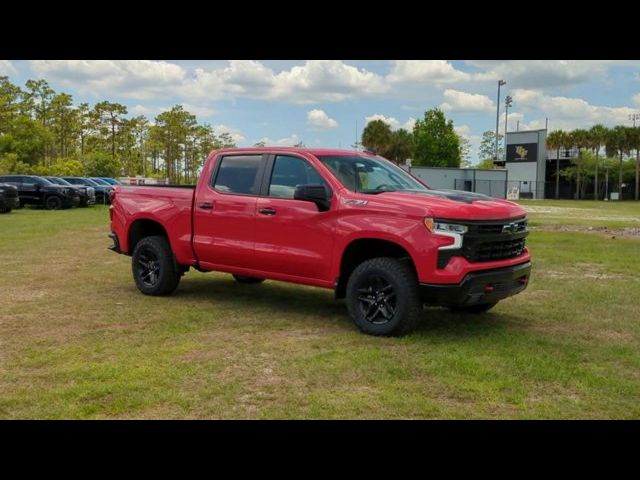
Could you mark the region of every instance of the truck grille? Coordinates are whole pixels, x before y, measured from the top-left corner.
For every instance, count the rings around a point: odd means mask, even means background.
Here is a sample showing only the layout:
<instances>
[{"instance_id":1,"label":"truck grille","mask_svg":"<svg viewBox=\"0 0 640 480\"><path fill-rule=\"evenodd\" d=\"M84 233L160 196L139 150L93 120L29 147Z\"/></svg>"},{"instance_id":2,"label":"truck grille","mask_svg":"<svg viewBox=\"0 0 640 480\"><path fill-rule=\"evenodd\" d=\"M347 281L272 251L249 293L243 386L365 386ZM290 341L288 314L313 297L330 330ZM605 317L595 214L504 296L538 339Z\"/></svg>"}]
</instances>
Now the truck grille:
<instances>
[{"instance_id":1,"label":"truck grille","mask_svg":"<svg viewBox=\"0 0 640 480\"><path fill-rule=\"evenodd\" d=\"M462 248L455 250L440 250L438 257L438 268L445 268L452 256L462 256L468 261L472 263L502 260L517 257L523 253L528 235L526 217L514 220L471 222L463 222L451 220L445 221L466 225L469 230L464 234Z\"/></svg>"}]
</instances>

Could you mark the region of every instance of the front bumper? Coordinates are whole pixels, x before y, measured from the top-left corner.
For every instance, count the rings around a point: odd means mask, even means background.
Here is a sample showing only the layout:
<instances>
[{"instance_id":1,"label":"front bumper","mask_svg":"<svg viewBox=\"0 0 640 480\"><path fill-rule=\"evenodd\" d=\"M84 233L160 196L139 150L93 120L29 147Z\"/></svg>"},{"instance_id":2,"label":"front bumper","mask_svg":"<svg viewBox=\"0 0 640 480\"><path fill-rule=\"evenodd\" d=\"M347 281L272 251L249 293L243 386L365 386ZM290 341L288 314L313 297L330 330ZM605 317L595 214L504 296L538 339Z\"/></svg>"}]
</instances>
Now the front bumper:
<instances>
[{"instance_id":1,"label":"front bumper","mask_svg":"<svg viewBox=\"0 0 640 480\"><path fill-rule=\"evenodd\" d=\"M478 304L492 303L521 292L527 287L531 269L531 261L509 267L473 272L466 275L462 282L458 284L420 284L421 295L425 303L444 306L468 306Z\"/></svg>"}]
</instances>

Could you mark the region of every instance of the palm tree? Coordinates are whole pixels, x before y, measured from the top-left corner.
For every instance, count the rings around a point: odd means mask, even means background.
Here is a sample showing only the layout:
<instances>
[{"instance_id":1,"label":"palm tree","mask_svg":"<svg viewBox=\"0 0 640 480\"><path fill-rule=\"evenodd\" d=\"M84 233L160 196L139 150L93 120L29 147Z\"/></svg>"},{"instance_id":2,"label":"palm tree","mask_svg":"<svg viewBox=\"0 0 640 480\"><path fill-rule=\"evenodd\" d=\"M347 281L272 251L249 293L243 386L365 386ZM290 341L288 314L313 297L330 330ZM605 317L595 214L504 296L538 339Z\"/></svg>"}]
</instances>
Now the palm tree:
<instances>
[{"instance_id":1,"label":"palm tree","mask_svg":"<svg viewBox=\"0 0 640 480\"><path fill-rule=\"evenodd\" d=\"M608 156L618 156L619 160L619 170L618 187L619 199L622 199L622 187L623 165L623 155L629 151L629 131L631 128L619 125L608 131L609 132L606 143L607 153Z\"/></svg>"},{"instance_id":2,"label":"palm tree","mask_svg":"<svg viewBox=\"0 0 640 480\"><path fill-rule=\"evenodd\" d=\"M546 140L547 148L556 150L556 177L555 194L555 198L558 199L559 197L559 175L560 171L559 167L560 151L566 144L566 133L561 130L556 130L549 133Z\"/></svg>"},{"instance_id":3,"label":"palm tree","mask_svg":"<svg viewBox=\"0 0 640 480\"><path fill-rule=\"evenodd\" d=\"M576 195L579 200L581 196L581 176L582 158L582 154L581 149L587 146L588 140L588 132L583 129L576 129L570 132L571 145L578 150L578 155L576 163Z\"/></svg>"},{"instance_id":4,"label":"palm tree","mask_svg":"<svg viewBox=\"0 0 640 480\"><path fill-rule=\"evenodd\" d=\"M599 197L598 169L599 167L599 152L607 137L608 129L600 124L596 124L589 130L588 141L590 148L595 152L595 167L594 190L594 199L598 201Z\"/></svg>"},{"instance_id":5,"label":"palm tree","mask_svg":"<svg viewBox=\"0 0 640 480\"><path fill-rule=\"evenodd\" d=\"M640 127L634 127L629 129L628 128L629 149L636 149L636 157L635 180L635 195L634 197L636 201L640 199Z\"/></svg>"}]
</instances>

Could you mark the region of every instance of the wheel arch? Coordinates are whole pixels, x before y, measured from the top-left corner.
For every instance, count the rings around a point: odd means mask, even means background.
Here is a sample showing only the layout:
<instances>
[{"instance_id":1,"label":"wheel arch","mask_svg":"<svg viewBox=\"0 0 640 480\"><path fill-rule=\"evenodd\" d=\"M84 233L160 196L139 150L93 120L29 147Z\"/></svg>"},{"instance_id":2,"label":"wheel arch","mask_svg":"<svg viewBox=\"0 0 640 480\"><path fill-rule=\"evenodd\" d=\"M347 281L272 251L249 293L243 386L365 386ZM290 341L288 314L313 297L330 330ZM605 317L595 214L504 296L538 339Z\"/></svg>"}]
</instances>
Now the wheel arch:
<instances>
[{"instance_id":1,"label":"wheel arch","mask_svg":"<svg viewBox=\"0 0 640 480\"><path fill-rule=\"evenodd\" d=\"M370 237L364 237L351 240L345 247L340 258L339 271L339 275L335 290L335 294L336 298L344 298L346 294L346 287L349 277L355 268L363 262L372 258L383 257L398 258L396 259L407 261L417 275L416 264L409 250L398 241L391 239L386 239Z\"/></svg>"},{"instance_id":2,"label":"wheel arch","mask_svg":"<svg viewBox=\"0 0 640 480\"><path fill-rule=\"evenodd\" d=\"M144 217L141 218L138 218L131 222L127 231L127 254L132 255L137 243L143 238L151 236L162 236L166 238L173 252L173 247L171 244L171 240L165 227L157 220Z\"/></svg>"}]
</instances>

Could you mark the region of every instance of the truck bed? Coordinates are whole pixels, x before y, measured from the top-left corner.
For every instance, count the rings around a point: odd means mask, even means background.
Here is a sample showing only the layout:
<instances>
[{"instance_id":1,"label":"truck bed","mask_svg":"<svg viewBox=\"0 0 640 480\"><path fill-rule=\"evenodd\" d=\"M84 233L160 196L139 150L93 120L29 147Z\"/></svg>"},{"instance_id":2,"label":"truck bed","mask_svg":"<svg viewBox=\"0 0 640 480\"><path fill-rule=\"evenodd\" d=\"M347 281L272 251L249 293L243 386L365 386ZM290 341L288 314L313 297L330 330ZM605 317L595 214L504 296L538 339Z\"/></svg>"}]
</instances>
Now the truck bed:
<instances>
[{"instance_id":1,"label":"truck bed","mask_svg":"<svg viewBox=\"0 0 640 480\"><path fill-rule=\"evenodd\" d=\"M130 227L134 222L147 219L160 222L164 226L173 251L180 262L186 265L191 265L195 260L191 244L192 238L192 211L195 186L187 185L118 185L114 190L117 201L112 207L111 216L114 231L118 234L121 246L124 252L130 253L126 232L130 231Z\"/></svg>"}]
</instances>

